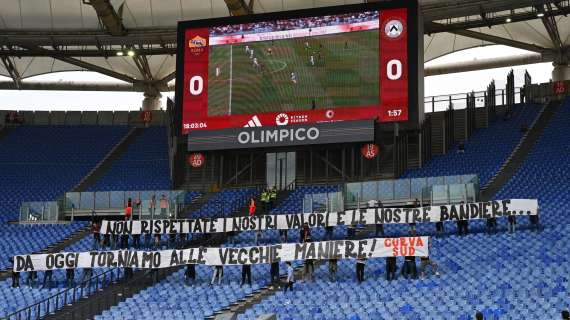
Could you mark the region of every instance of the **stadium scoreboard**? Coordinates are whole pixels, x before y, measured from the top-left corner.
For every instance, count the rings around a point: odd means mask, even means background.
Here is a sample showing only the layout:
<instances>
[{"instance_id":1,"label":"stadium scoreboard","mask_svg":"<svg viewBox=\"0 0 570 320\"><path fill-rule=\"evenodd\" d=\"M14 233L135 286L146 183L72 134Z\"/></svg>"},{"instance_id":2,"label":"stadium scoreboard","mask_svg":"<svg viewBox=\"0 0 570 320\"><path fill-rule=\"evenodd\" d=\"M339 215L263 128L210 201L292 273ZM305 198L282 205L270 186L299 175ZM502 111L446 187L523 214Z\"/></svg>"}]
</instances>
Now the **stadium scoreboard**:
<instances>
[{"instance_id":1,"label":"stadium scoreboard","mask_svg":"<svg viewBox=\"0 0 570 320\"><path fill-rule=\"evenodd\" d=\"M290 11L180 22L178 26L178 44L176 86L176 106L181 110L182 134L188 134L188 150L211 150L364 141L374 140L374 123L406 123L419 121L419 72L423 62L418 48L423 40L419 31L418 7L416 1L395 1Z\"/></svg>"}]
</instances>

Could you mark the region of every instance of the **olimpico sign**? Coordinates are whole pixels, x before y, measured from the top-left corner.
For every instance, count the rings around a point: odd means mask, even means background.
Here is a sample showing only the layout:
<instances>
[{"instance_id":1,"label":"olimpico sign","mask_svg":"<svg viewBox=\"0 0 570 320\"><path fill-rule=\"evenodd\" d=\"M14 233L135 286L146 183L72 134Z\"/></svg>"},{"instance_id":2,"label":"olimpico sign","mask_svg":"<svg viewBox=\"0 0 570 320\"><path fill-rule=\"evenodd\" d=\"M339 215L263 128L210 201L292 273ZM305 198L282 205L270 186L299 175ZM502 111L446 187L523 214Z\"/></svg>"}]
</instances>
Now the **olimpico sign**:
<instances>
[{"instance_id":1,"label":"olimpico sign","mask_svg":"<svg viewBox=\"0 0 570 320\"><path fill-rule=\"evenodd\" d=\"M250 130L241 131L237 136L238 143L242 144L276 143L291 142L302 142L308 140L316 140L320 137L320 132L318 128L314 127L304 128L306 127L301 127L297 128L277 129L270 129L258 131Z\"/></svg>"},{"instance_id":2,"label":"olimpico sign","mask_svg":"<svg viewBox=\"0 0 570 320\"><path fill-rule=\"evenodd\" d=\"M374 141L374 123L371 119L361 121L347 121L320 123L301 125L271 126L258 126L253 122L251 126L240 128L231 128L218 130L189 132L188 136L188 151L194 152L198 151L221 150L248 148L273 147L283 146L329 144L362 141Z\"/></svg>"}]
</instances>

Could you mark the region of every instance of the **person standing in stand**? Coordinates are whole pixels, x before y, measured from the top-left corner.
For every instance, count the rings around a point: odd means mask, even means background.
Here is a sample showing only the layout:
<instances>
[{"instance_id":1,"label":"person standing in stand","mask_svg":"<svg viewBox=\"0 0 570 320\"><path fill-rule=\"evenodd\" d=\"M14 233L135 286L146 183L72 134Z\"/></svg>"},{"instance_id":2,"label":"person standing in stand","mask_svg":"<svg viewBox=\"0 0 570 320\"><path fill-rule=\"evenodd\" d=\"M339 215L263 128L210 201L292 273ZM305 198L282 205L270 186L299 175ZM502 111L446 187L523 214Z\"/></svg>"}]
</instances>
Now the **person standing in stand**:
<instances>
[{"instance_id":1,"label":"person standing in stand","mask_svg":"<svg viewBox=\"0 0 570 320\"><path fill-rule=\"evenodd\" d=\"M359 283L359 284L363 282L364 280L364 268L366 263L366 259L364 258L357 258L356 261L356 272L357 280Z\"/></svg>"},{"instance_id":2,"label":"person standing in stand","mask_svg":"<svg viewBox=\"0 0 570 320\"><path fill-rule=\"evenodd\" d=\"M196 275L195 264L187 264L186 267L185 274L184 274L186 285L189 285L192 281L192 284L195 280Z\"/></svg>"},{"instance_id":3,"label":"person standing in stand","mask_svg":"<svg viewBox=\"0 0 570 320\"><path fill-rule=\"evenodd\" d=\"M251 265L247 264L243 264L245 265L242 265L242 280L240 286L241 288L246 281L246 277L247 279L247 283L250 287L251 285Z\"/></svg>"},{"instance_id":4,"label":"person standing in stand","mask_svg":"<svg viewBox=\"0 0 570 320\"><path fill-rule=\"evenodd\" d=\"M387 281L395 280L396 279L397 267L397 261L395 256L390 256L386 258L386 273Z\"/></svg>"},{"instance_id":5,"label":"person standing in stand","mask_svg":"<svg viewBox=\"0 0 570 320\"><path fill-rule=\"evenodd\" d=\"M154 215L156 211L156 198L153 194L149 202L149 213L151 217L151 219L154 219Z\"/></svg>"},{"instance_id":6,"label":"person standing in stand","mask_svg":"<svg viewBox=\"0 0 570 320\"><path fill-rule=\"evenodd\" d=\"M305 222L301 231L300 239L302 243L310 242L312 241L311 234L311 230L307 222Z\"/></svg>"},{"instance_id":7,"label":"person standing in stand","mask_svg":"<svg viewBox=\"0 0 570 320\"><path fill-rule=\"evenodd\" d=\"M294 270L291 264L292 263L288 261L286 262L287 266L287 276L286 283L284 287L284 292L286 293L288 288L291 290L289 291L293 291L294 275Z\"/></svg>"},{"instance_id":8,"label":"person standing in stand","mask_svg":"<svg viewBox=\"0 0 570 320\"><path fill-rule=\"evenodd\" d=\"M249 203L249 216L252 217L255 215L256 209L256 202L254 198L255 197L251 197Z\"/></svg>"},{"instance_id":9,"label":"person standing in stand","mask_svg":"<svg viewBox=\"0 0 570 320\"><path fill-rule=\"evenodd\" d=\"M168 205L168 201L166 197L167 196L163 194L161 197L160 202L161 217L166 218Z\"/></svg>"},{"instance_id":10,"label":"person standing in stand","mask_svg":"<svg viewBox=\"0 0 570 320\"><path fill-rule=\"evenodd\" d=\"M100 231L100 226L98 222L99 221L93 220L91 226L91 230L93 235L93 239L92 250L98 250L101 242Z\"/></svg>"},{"instance_id":11,"label":"person standing in stand","mask_svg":"<svg viewBox=\"0 0 570 320\"><path fill-rule=\"evenodd\" d=\"M279 287L279 278L280 280L279 273L279 262L278 262L275 261L271 263L270 268L270 273L272 286Z\"/></svg>"}]
</instances>

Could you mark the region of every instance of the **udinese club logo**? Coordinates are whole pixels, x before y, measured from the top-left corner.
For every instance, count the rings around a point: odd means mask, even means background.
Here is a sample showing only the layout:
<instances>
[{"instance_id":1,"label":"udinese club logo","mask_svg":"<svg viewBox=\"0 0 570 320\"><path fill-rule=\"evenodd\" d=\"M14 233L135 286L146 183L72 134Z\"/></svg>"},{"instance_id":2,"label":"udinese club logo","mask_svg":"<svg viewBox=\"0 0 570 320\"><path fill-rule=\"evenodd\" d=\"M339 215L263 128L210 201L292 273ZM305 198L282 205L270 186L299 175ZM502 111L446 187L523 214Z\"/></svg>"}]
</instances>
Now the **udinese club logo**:
<instances>
[{"instance_id":1,"label":"udinese club logo","mask_svg":"<svg viewBox=\"0 0 570 320\"><path fill-rule=\"evenodd\" d=\"M404 27L403 22L397 19L392 19L387 22L384 26L384 32L387 37L391 39L397 39L401 37L404 31Z\"/></svg>"}]
</instances>

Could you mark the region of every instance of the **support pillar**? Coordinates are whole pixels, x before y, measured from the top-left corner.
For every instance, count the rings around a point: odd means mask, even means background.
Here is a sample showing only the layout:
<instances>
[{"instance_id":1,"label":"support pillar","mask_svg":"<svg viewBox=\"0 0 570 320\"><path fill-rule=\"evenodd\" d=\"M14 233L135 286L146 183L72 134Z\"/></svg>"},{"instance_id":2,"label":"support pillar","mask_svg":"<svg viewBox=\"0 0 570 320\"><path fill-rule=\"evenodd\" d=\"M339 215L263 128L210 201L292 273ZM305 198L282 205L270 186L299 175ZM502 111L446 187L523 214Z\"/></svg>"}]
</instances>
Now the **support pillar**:
<instances>
[{"instance_id":1,"label":"support pillar","mask_svg":"<svg viewBox=\"0 0 570 320\"><path fill-rule=\"evenodd\" d=\"M162 96L160 92L145 92L144 94L144 98L142 102L142 111L160 110L161 108L161 100L160 100Z\"/></svg>"},{"instance_id":2,"label":"support pillar","mask_svg":"<svg viewBox=\"0 0 570 320\"><path fill-rule=\"evenodd\" d=\"M567 63L553 63L554 68L552 72L552 79L554 82L561 81L565 81L570 80L570 65Z\"/></svg>"}]
</instances>

